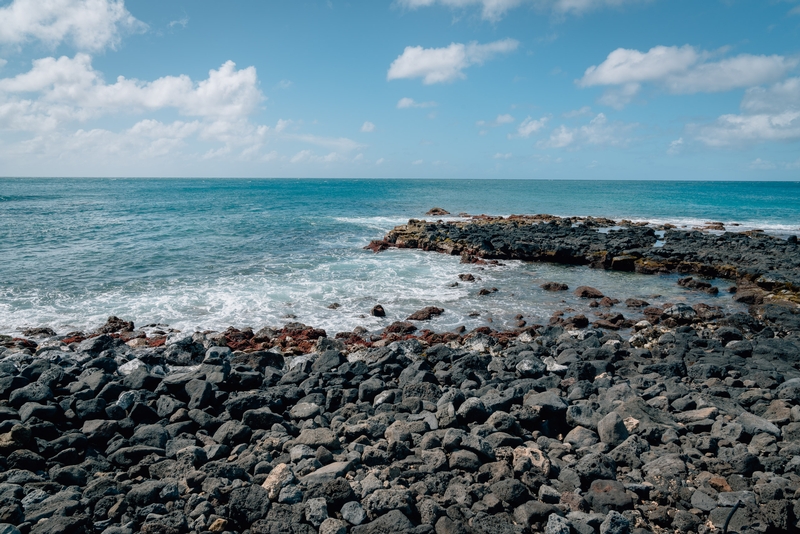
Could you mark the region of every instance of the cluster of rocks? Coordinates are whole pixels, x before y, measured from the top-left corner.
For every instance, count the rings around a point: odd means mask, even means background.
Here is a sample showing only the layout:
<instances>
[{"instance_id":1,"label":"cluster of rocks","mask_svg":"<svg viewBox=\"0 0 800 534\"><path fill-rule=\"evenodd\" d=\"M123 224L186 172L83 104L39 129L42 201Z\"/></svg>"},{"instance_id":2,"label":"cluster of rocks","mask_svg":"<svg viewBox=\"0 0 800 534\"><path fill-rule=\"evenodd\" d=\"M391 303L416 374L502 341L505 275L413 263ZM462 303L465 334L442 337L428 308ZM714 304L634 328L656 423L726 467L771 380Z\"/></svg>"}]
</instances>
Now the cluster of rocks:
<instances>
[{"instance_id":1,"label":"cluster of rocks","mask_svg":"<svg viewBox=\"0 0 800 534\"><path fill-rule=\"evenodd\" d=\"M407 224L396 227L381 240L371 242L366 248L379 252L391 247L423 249L462 256L464 262L477 263L507 259L592 266L596 268L652 274L676 272L736 280L739 292L738 299L751 305L775 298L800 303L800 247L795 236L784 239L753 231L739 233L727 232L721 234L696 230L682 230L666 225L659 236L656 229L643 223L591 218L561 218L548 215L529 216L491 217L481 216L459 221L429 221L411 219Z\"/></svg>"},{"instance_id":2,"label":"cluster of rocks","mask_svg":"<svg viewBox=\"0 0 800 534\"><path fill-rule=\"evenodd\" d=\"M207 532L326 534L519 534L544 531L550 534L633 534L796 531L800 525L800 319L795 307L766 304L748 313L702 319L694 309L675 307L648 321L637 321L629 338L614 331L555 324L500 334L483 328L464 335L433 336L430 332L383 332L377 338L362 329L328 338L324 331L302 325L186 334L163 331L150 335L114 318L97 332L60 336L41 330L34 337L5 340L0 352L0 532L33 534L95 531L105 534Z\"/></svg>"}]
</instances>

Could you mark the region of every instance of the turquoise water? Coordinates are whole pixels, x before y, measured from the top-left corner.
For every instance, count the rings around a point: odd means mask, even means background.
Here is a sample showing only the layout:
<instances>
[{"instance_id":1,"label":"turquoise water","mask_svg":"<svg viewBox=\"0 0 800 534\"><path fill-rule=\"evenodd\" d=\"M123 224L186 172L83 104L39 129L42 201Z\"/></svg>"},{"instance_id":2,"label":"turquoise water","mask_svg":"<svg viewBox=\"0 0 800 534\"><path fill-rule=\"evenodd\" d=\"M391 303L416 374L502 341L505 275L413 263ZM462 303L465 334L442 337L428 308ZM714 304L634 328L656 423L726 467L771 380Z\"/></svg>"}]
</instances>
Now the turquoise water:
<instances>
[{"instance_id":1,"label":"turquoise water","mask_svg":"<svg viewBox=\"0 0 800 534\"><path fill-rule=\"evenodd\" d=\"M0 179L0 332L14 332L28 326L50 326L59 331L94 327L112 313L143 323L161 322L182 329L277 325L293 319L340 332L361 325L377 329L425 305L439 305L448 311L431 325L436 329L491 324L497 327L510 326L518 312L531 322L544 322L556 308L573 305L568 296L545 294L537 285L548 278L574 285L591 284L618 298L633 296L672 300L700 298L675 286L674 278L599 272L586 269L511 262L500 268L482 271L460 264L457 258L414 251L391 251L376 256L361 247L411 218L420 218L434 205L456 213L589 215L694 225L713 220L742 225L736 229L759 228L781 235L800 233L800 183L682 182L331 180L75 179ZM478 285L450 287L461 272L473 272L482 278ZM367 316L369 308L380 302L390 314L385 321ZM501 290L489 297L476 297L478 287L495 286ZM730 305L728 296L714 303ZM327 309L335 301L342 306L335 310Z\"/></svg>"}]
</instances>

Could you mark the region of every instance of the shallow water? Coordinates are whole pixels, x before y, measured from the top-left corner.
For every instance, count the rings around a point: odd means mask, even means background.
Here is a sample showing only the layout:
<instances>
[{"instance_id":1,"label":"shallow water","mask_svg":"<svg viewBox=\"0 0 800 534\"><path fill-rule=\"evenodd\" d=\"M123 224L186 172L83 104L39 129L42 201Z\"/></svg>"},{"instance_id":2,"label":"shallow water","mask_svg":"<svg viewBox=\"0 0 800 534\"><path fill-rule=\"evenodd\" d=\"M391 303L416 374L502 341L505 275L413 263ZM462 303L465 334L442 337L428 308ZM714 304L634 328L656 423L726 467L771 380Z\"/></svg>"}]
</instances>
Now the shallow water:
<instances>
[{"instance_id":1,"label":"shallow water","mask_svg":"<svg viewBox=\"0 0 800 534\"><path fill-rule=\"evenodd\" d=\"M377 329L426 305L442 306L447 312L429 323L434 330L490 325L499 329L513 326L519 313L530 323L545 323L553 311L569 306L592 317L589 309L569 292L549 293L537 287L544 281L566 282L569 286L590 285L617 299L642 298L652 303L701 301L737 310L725 289L731 284L722 280L720 296L713 297L676 286L677 276L649 276L593 270L589 268L515 262L488 268L460 264L458 257L408 250L392 250L375 255L362 247L412 217L420 218L434 205L459 213L551 213L559 215L588 215L689 224L715 220L743 225L735 229L758 227L782 235L800 232L800 207L796 202L800 186L794 183L598 182L336 180L64 180L4 179L0 181L0 332L13 333L30 326L50 326L60 332L97 327L112 313L135 321L137 325L159 322L184 330L273 325L299 321L335 332L362 326ZM478 283L450 286L465 271L482 278ZM379 302L388 311L385 320L369 316L369 310ZM477 297L481 287L498 287L498 293ZM341 305L336 311L326 307L335 302Z\"/></svg>"}]
</instances>

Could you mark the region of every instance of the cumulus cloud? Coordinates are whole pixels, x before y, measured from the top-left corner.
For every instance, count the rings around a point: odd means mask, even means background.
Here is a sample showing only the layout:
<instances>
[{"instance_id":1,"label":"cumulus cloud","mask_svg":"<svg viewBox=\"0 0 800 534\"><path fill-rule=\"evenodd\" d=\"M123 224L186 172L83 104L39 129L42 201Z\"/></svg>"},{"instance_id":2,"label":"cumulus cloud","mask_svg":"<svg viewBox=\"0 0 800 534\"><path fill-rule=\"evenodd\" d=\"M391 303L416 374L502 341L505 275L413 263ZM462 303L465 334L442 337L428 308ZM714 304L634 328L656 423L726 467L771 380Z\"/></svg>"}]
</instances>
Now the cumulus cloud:
<instances>
[{"instance_id":1,"label":"cumulus cloud","mask_svg":"<svg viewBox=\"0 0 800 534\"><path fill-rule=\"evenodd\" d=\"M89 51L99 51L108 47L115 48L119 43L123 34L146 31L147 25L133 17L125 7L123 0L15 0L7 6L0 8L0 43L18 45L37 40L53 47L68 42L80 50Z\"/></svg>"},{"instance_id":2,"label":"cumulus cloud","mask_svg":"<svg viewBox=\"0 0 800 534\"><path fill-rule=\"evenodd\" d=\"M387 80L401 79L422 78L425 84L452 82L466 77L463 71L471 65L480 65L499 54L508 53L517 49L519 42L513 39L505 39L486 44L470 43L452 43L448 46L443 48L424 48L420 46L409 46L405 48L402 54L392 62L387 74Z\"/></svg>"},{"instance_id":3,"label":"cumulus cloud","mask_svg":"<svg viewBox=\"0 0 800 534\"><path fill-rule=\"evenodd\" d=\"M701 127L698 135L699 139L708 145L717 147L737 145L749 142L776 141L784 141L800 139L800 111L787 111L776 114L740 114L727 114L720 117L712 124Z\"/></svg>"},{"instance_id":4,"label":"cumulus cloud","mask_svg":"<svg viewBox=\"0 0 800 534\"><path fill-rule=\"evenodd\" d=\"M50 172L63 174L76 172L82 175L118 175L123 168L129 173L132 166L139 167L157 163L173 165L179 162L193 164L202 159L218 159L224 156L229 160L240 161L251 160L257 157L266 140L267 130L244 121L222 124L218 121L210 123L199 120L166 122L149 119L144 119L125 129L114 131L102 128L80 129L73 131L59 130L39 133L33 137L16 143L0 144L0 158L9 166L22 161L36 160L39 169L55 165ZM215 145L204 154L197 153L195 143L197 139ZM29 162L24 168L31 169Z\"/></svg>"},{"instance_id":5,"label":"cumulus cloud","mask_svg":"<svg viewBox=\"0 0 800 534\"><path fill-rule=\"evenodd\" d=\"M588 67L583 76L577 83L582 87L599 86L616 86L600 99L603 104L621 107L631 100L645 83L652 83L674 94L685 94L703 92L720 92L743 87L748 87L777 81L798 64L797 59L776 55L760 55L742 54L732 57L715 60L715 54L686 45L681 47L673 46L656 46L646 52L621 48L612 51L601 64Z\"/></svg>"},{"instance_id":6,"label":"cumulus cloud","mask_svg":"<svg viewBox=\"0 0 800 534\"><path fill-rule=\"evenodd\" d=\"M34 61L31 70L13 77L0 79L0 115L6 119L0 121L0 127L8 126L8 120L17 123L15 129L51 129L65 122L77 120L82 121L101 116L173 108L183 115L232 119L244 117L252 113L264 98L258 87L255 67L237 70L234 63L229 60L216 70L211 70L207 79L195 82L187 76L166 76L150 82L120 77L112 84L106 83L99 72L93 69L89 55L79 53L75 57L45 58Z\"/></svg>"},{"instance_id":7,"label":"cumulus cloud","mask_svg":"<svg viewBox=\"0 0 800 534\"><path fill-rule=\"evenodd\" d=\"M768 112L773 113L788 110L796 110L800 109L800 78L794 77L778 83L766 88L762 87L755 87L747 90L743 99L741 106L743 110L751 113Z\"/></svg>"},{"instance_id":8,"label":"cumulus cloud","mask_svg":"<svg viewBox=\"0 0 800 534\"><path fill-rule=\"evenodd\" d=\"M518 127L516 136L526 138L544 128L549 120L549 117L543 117L539 119L533 119L532 117L528 116Z\"/></svg>"},{"instance_id":9,"label":"cumulus cloud","mask_svg":"<svg viewBox=\"0 0 800 534\"><path fill-rule=\"evenodd\" d=\"M767 87L754 87L745 92L741 105L742 113L721 115L714 123L706 125L692 125L691 129L697 133L697 137L707 145L721 147L768 141L787 141L800 139L800 78L790 78Z\"/></svg>"},{"instance_id":10,"label":"cumulus cloud","mask_svg":"<svg viewBox=\"0 0 800 534\"><path fill-rule=\"evenodd\" d=\"M100 174L118 174L120 166L140 165L167 156L170 162L196 163L203 160L238 161L272 161L278 159L277 150L264 154L267 144L275 142L320 146L332 151L324 156L308 158L311 163L328 163L341 160L343 154L361 147L359 143L345 137L326 137L287 131L290 126L298 123L280 118L274 128L254 123L253 119L265 97L260 91L255 69L251 67L239 69L229 61L210 71L206 79L196 81L185 75L166 76L149 82L121 77L108 84L100 72L95 70L88 55L79 52L75 57L45 58L34 61L30 70L12 77L0 78L0 133L11 132L15 141L0 143L0 159L7 170L11 164L35 160L41 170L57 161L72 163L74 169L104 169ZM94 127L92 123L110 117L119 119L134 118L134 125L115 131ZM174 112L185 117L168 123L147 115L164 110ZM66 173L56 165L49 172ZM28 139L20 132L30 132Z\"/></svg>"},{"instance_id":11,"label":"cumulus cloud","mask_svg":"<svg viewBox=\"0 0 800 534\"><path fill-rule=\"evenodd\" d=\"M397 104L397 109L420 108L424 108L433 107L437 106L437 103L433 101L423 102L416 102L413 98L404 97L399 100Z\"/></svg>"},{"instance_id":12,"label":"cumulus cloud","mask_svg":"<svg viewBox=\"0 0 800 534\"><path fill-rule=\"evenodd\" d=\"M361 127L360 131L363 132L367 133L372 132L376 129L375 124L369 121L365 121Z\"/></svg>"},{"instance_id":13,"label":"cumulus cloud","mask_svg":"<svg viewBox=\"0 0 800 534\"><path fill-rule=\"evenodd\" d=\"M526 5L544 10L548 10L559 15L569 14L580 15L592 10L608 7L621 7L627 4L645 3L651 0L397 0L399 5L408 9L414 9L431 6L437 4L453 8L459 8L480 7L482 18L492 22L496 22L505 16L507 12L520 6Z\"/></svg>"},{"instance_id":14,"label":"cumulus cloud","mask_svg":"<svg viewBox=\"0 0 800 534\"><path fill-rule=\"evenodd\" d=\"M628 134L637 124L610 123L604 113L599 113L586 125L572 128L562 125L552 131L549 139L538 142L538 146L549 148L564 148L569 147L576 148L582 145L609 146L625 146L630 140Z\"/></svg>"},{"instance_id":15,"label":"cumulus cloud","mask_svg":"<svg viewBox=\"0 0 800 534\"><path fill-rule=\"evenodd\" d=\"M495 153L493 157L493 159L504 159L506 160L511 158L512 157L512 153Z\"/></svg>"}]
</instances>

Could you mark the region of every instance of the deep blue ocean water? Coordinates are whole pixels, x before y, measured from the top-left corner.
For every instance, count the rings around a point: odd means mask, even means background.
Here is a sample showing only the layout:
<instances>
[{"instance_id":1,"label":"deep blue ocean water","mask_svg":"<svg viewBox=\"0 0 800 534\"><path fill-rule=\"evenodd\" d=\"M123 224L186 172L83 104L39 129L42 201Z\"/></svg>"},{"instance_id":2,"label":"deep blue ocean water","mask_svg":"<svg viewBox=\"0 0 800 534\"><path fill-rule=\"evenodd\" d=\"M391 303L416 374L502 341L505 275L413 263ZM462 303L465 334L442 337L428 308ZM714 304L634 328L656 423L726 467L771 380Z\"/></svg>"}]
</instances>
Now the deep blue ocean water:
<instances>
[{"instance_id":1,"label":"deep blue ocean water","mask_svg":"<svg viewBox=\"0 0 800 534\"><path fill-rule=\"evenodd\" d=\"M485 270L460 264L458 257L396 249L377 255L362 249L372 239L381 238L388 230L437 206L456 213L588 215L693 225L709 221L741 224L731 230L758 228L781 235L800 233L800 182L657 182L412 180L88 179L0 179L0 332L13 333L28 326L50 326L60 332L96 327L113 313L141 324L159 322L184 330L273 325L295 320L336 332L362 325L375 330L426 305L439 305L448 311L431 324L438 331L459 325L509 327L518 312L530 322L545 322L555 309L581 305L568 295L553 295L537 288L545 280L592 285L617 298L636 296L657 302L702 299L675 285L675 277L601 272L586 268L509 262L503 267ZM472 272L482 279L478 284L450 287L462 272ZM370 318L368 311L378 302L387 309L387 319ZM718 298L701 298L717 305L733 306L725 292ZM476 297L478 288L492 286L501 290L488 297ZM326 306L335 302L342 306L333 311Z\"/></svg>"}]
</instances>

